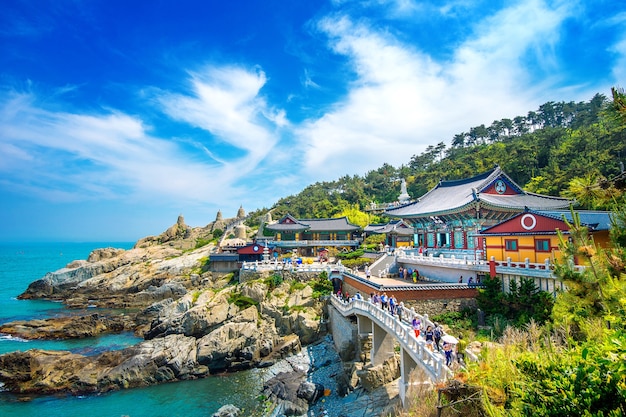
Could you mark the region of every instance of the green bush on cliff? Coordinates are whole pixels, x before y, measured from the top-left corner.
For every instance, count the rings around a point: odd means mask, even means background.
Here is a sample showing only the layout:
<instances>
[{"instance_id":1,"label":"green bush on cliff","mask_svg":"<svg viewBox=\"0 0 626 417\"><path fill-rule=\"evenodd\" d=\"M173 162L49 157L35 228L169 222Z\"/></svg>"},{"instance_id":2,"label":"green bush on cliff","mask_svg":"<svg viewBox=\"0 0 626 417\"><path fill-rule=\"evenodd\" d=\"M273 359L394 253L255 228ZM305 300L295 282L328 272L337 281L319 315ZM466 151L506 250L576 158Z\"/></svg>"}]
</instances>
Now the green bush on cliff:
<instances>
[{"instance_id":1,"label":"green bush on cliff","mask_svg":"<svg viewBox=\"0 0 626 417\"><path fill-rule=\"evenodd\" d=\"M264 282L267 286L268 284L268 291L271 291L278 287L279 285L283 283L284 279L281 274L274 274L264 279L263 283Z\"/></svg>"},{"instance_id":2,"label":"green bush on cliff","mask_svg":"<svg viewBox=\"0 0 626 417\"><path fill-rule=\"evenodd\" d=\"M245 309L251 306L257 306L259 303L255 300L249 297L245 296L238 292L232 292L228 299L228 303L233 304L242 309Z\"/></svg>"},{"instance_id":3,"label":"green bush on cliff","mask_svg":"<svg viewBox=\"0 0 626 417\"><path fill-rule=\"evenodd\" d=\"M312 298L319 298L323 296L330 295L333 290L333 285L329 278L325 270L318 275L317 279L310 283L313 289Z\"/></svg>"}]
</instances>

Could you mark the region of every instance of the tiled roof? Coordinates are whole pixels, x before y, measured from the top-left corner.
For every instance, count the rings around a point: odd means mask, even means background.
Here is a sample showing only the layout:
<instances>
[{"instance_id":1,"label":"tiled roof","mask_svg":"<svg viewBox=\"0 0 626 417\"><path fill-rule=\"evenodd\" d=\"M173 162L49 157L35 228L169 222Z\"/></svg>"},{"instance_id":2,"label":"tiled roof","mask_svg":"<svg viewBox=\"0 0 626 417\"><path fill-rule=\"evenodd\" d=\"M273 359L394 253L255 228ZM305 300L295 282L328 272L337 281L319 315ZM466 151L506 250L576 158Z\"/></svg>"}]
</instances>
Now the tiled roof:
<instances>
[{"instance_id":1,"label":"tiled roof","mask_svg":"<svg viewBox=\"0 0 626 417\"><path fill-rule=\"evenodd\" d=\"M611 229L611 219L614 213L603 211L574 211L579 217L582 225L594 231L607 230ZM537 210L536 213L559 220L563 220L564 217L569 223L573 222L572 212L568 210L552 211L547 211Z\"/></svg>"},{"instance_id":2,"label":"tiled roof","mask_svg":"<svg viewBox=\"0 0 626 417\"><path fill-rule=\"evenodd\" d=\"M368 225L365 229L366 232L381 234L394 233L401 235L411 235L414 233L413 228L407 225L401 220L392 220L386 224L372 225Z\"/></svg>"},{"instance_id":3,"label":"tiled roof","mask_svg":"<svg viewBox=\"0 0 626 417\"><path fill-rule=\"evenodd\" d=\"M470 178L450 181L442 181L416 201L406 205L388 209L384 212L389 216L406 218L434 216L449 213L462 211L478 205L496 208L521 210L528 208L537 210L544 209L560 209L568 207L573 202L566 199L524 192L521 188L496 166L493 170ZM503 195L481 193L498 178L503 178L515 190L521 194L515 195Z\"/></svg>"},{"instance_id":4,"label":"tiled roof","mask_svg":"<svg viewBox=\"0 0 626 417\"><path fill-rule=\"evenodd\" d=\"M319 219L301 219L299 220L301 223L308 224L310 228L310 231L355 231L360 229L360 227L349 223L346 216L341 218Z\"/></svg>"},{"instance_id":5,"label":"tiled roof","mask_svg":"<svg viewBox=\"0 0 626 417\"><path fill-rule=\"evenodd\" d=\"M360 229L360 227L349 223L346 217L322 219L294 219L290 215L291 221L295 220L295 223L281 223L281 221L266 226L269 230L278 231L309 231L313 232L336 231L355 231Z\"/></svg>"}]
</instances>

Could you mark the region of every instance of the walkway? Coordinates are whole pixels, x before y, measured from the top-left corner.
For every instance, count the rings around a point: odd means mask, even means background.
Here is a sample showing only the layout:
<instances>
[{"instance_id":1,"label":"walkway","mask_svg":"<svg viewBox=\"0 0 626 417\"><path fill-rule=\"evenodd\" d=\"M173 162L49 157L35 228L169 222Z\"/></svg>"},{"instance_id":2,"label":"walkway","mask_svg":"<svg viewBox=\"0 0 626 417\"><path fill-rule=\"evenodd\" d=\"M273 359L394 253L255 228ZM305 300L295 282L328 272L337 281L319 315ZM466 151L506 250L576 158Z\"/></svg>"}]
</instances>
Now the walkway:
<instances>
[{"instance_id":1,"label":"walkway","mask_svg":"<svg viewBox=\"0 0 626 417\"><path fill-rule=\"evenodd\" d=\"M445 358L441 353L430 350L422 336L416 338L414 331L408 322L401 321L395 316L368 301L360 300L343 301L333 295L331 299L332 306L344 317L355 315L357 319L357 327L360 335L372 334L372 342L371 360L374 365L382 364L385 360L395 354L395 340L400 344L401 372L401 377L399 381L399 390L402 401L404 402L410 382L409 378L412 371L419 366L433 383L441 382L452 376L452 372L445 364ZM402 317L406 320L411 320L415 316L419 317L425 327L433 324L426 315L422 316L404 307Z\"/></svg>"}]
</instances>

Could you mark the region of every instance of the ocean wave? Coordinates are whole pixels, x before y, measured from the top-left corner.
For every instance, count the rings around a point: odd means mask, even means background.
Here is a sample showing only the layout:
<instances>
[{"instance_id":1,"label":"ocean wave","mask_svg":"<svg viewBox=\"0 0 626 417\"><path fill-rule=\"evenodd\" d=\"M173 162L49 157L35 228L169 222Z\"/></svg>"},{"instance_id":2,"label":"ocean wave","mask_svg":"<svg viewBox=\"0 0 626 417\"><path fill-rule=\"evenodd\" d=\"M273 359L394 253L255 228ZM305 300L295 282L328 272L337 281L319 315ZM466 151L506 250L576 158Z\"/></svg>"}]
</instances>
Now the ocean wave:
<instances>
[{"instance_id":1,"label":"ocean wave","mask_svg":"<svg viewBox=\"0 0 626 417\"><path fill-rule=\"evenodd\" d=\"M0 341L5 341L22 342L26 343L30 341L29 340L14 336L7 334L0 334Z\"/></svg>"}]
</instances>

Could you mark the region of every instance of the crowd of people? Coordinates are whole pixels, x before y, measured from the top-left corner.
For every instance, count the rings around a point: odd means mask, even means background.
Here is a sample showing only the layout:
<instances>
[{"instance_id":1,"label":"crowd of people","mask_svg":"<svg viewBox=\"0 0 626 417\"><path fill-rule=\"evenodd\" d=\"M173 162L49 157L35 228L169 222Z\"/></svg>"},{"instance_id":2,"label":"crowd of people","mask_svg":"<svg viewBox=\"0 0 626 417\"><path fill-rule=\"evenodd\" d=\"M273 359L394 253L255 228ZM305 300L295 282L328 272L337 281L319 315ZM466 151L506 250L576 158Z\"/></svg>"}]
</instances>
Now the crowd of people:
<instances>
[{"instance_id":1,"label":"crowd of people","mask_svg":"<svg viewBox=\"0 0 626 417\"><path fill-rule=\"evenodd\" d=\"M393 294L389 295L384 292L373 292L369 294L368 302L396 317L402 323L404 323L403 318L410 319L410 325L417 339L423 338L426 346L432 352L436 351L441 353L445 356L446 366L450 367L453 364L454 358L462 365L467 344L460 336L458 343L451 343L443 340L444 332L441 326L436 323L431 324L423 323L421 319L413 309L409 310L405 309L403 302L399 302ZM364 300L362 294L358 291L353 297L347 292L339 290L336 295L340 299L346 302L352 301L353 299Z\"/></svg>"}]
</instances>

